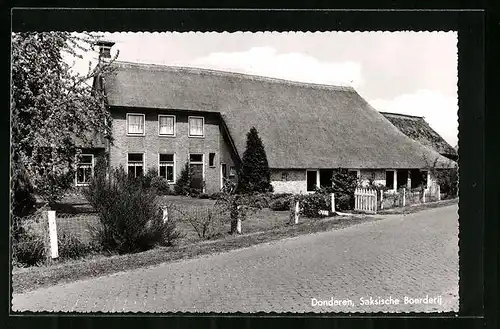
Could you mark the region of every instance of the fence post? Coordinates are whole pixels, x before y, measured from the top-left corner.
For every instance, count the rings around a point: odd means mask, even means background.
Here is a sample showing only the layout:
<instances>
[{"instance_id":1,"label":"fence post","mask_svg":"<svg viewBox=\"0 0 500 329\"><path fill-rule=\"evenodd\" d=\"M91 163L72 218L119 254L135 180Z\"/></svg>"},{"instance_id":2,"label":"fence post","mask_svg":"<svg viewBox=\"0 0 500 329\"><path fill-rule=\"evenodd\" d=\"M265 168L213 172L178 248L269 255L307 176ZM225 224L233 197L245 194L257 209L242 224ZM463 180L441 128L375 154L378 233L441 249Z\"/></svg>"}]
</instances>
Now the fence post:
<instances>
[{"instance_id":1,"label":"fence post","mask_svg":"<svg viewBox=\"0 0 500 329\"><path fill-rule=\"evenodd\" d=\"M423 189L422 192L423 196L422 194L422 203L426 203L425 199L426 189Z\"/></svg>"},{"instance_id":2,"label":"fence post","mask_svg":"<svg viewBox=\"0 0 500 329\"><path fill-rule=\"evenodd\" d=\"M437 200L439 201L441 200L440 185L437 185Z\"/></svg>"},{"instance_id":3,"label":"fence post","mask_svg":"<svg viewBox=\"0 0 500 329\"><path fill-rule=\"evenodd\" d=\"M168 208L169 207L165 206L162 208L163 214L163 223L166 223L168 220Z\"/></svg>"},{"instance_id":4,"label":"fence post","mask_svg":"<svg viewBox=\"0 0 500 329\"><path fill-rule=\"evenodd\" d=\"M331 212L334 213L335 213L335 198L334 193L331 193Z\"/></svg>"},{"instance_id":5,"label":"fence post","mask_svg":"<svg viewBox=\"0 0 500 329\"><path fill-rule=\"evenodd\" d=\"M58 258L58 243L57 236L56 215L56 211L50 210L47 211L47 212L49 231L50 244L51 258Z\"/></svg>"},{"instance_id":6,"label":"fence post","mask_svg":"<svg viewBox=\"0 0 500 329\"><path fill-rule=\"evenodd\" d=\"M237 220L237 233L240 234L241 234L242 230L241 225L241 220L239 217Z\"/></svg>"},{"instance_id":7,"label":"fence post","mask_svg":"<svg viewBox=\"0 0 500 329\"><path fill-rule=\"evenodd\" d=\"M406 190L407 189L403 188L403 207L405 207L406 203Z\"/></svg>"},{"instance_id":8,"label":"fence post","mask_svg":"<svg viewBox=\"0 0 500 329\"><path fill-rule=\"evenodd\" d=\"M299 201L296 201L294 211L294 224L298 224L299 220L299 213L300 209L299 205Z\"/></svg>"}]
</instances>

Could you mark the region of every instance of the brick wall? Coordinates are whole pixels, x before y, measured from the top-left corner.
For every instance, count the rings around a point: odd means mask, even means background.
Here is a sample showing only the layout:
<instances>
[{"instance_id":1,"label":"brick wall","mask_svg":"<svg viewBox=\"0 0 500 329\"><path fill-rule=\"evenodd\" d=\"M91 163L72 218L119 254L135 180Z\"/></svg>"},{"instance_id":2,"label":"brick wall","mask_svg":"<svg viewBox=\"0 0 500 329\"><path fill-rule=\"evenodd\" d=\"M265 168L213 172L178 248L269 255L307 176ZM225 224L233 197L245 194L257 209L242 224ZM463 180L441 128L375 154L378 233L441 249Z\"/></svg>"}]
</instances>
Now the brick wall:
<instances>
[{"instance_id":1,"label":"brick wall","mask_svg":"<svg viewBox=\"0 0 500 329\"><path fill-rule=\"evenodd\" d=\"M189 157L189 153L204 153L204 176L206 193L213 193L220 190L221 174L220 165L221 161L228 163L228 171L233 162L221 132L219 119L217 115L209 113L191 113L183 111L149 110L137 110L113 109L111 113L113 118L113 132L114 142L110 149L110 166L115 167L122 165L127 168L127 153L143 153L145 162L145 172L150 168L158 168L158 153L175 154L175 165L174 174L176 180ZM145 114L145 136L127 136L126 113L138 113ZM158 114L176 115L176 137L158 136ZM201 116L205 117L204 137L188 137L188 119L189 115ZM209 153L215 153L214 167L209 167Z\"/></svg>"}]
</instances>

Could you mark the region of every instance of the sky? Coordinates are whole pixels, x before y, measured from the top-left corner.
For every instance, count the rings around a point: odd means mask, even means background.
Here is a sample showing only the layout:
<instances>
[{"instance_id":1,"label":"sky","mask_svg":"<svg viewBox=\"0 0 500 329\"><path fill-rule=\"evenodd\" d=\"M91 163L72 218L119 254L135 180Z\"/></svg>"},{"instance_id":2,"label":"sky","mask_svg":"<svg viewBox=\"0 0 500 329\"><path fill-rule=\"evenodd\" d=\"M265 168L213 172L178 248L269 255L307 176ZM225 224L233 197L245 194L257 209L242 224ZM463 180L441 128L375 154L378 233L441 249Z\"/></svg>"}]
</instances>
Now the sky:
<instances>
[{"instance_id":1,"label":"sky","mask_svg":"<svg viewBox=\"0 0 500 329\"><path fill-rule=\"evenodd\" d=\"M275 32L197 33L164 32L160 33L102 33L103 38L115 42L112 51L112 55L119 51L118 60L123 61L206 68L267 76L305 82L351 86L377 110L421 116L452 146L457 145L458 123L457 66L457 32L293 32L279 33ZM86 71L89 61L95 62L96 54L89 54L80 62L75 63L75 70Z\"/></svg>"}]
</instances>

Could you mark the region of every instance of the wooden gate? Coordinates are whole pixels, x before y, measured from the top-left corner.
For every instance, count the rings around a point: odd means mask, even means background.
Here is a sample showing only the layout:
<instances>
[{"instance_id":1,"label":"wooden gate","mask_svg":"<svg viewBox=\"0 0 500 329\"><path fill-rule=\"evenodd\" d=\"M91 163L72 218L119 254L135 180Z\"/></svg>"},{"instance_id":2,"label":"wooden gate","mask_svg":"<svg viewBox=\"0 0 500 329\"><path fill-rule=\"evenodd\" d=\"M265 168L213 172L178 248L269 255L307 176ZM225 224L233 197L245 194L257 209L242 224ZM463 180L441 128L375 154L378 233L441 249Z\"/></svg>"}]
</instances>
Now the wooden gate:
<instances>
[{"instance_id":1,"label":"wooden gate","mask_svg":"<svg viewBox=\"0 0 500 329\"><path fill-rule=\"evenodd\" d=\"M355 198L355 209L353 210L369 213L377 213L377 191L374 189L356 188L354 196Z\"/></svg>"}]
</instances>

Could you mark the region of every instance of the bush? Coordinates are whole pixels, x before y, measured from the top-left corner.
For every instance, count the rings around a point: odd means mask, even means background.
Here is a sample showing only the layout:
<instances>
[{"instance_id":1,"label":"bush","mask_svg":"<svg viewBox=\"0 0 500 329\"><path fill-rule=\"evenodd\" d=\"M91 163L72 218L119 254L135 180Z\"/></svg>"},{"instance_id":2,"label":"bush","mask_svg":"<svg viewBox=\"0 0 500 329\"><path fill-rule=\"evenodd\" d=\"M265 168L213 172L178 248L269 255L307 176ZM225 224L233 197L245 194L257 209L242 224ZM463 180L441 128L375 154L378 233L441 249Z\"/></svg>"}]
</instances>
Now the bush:
<instances>
[{"instance_id":1,"label":"bush","mask_svg":"<svg viewBox=\"0 0 500 329\"><path fill-rule=\"evenodd\" d=\"M290 203L291 197L282 197L272 201L269 207L271 210L276 211L283 211L290 210Z\"/></svg>"},{"instance_id":2,"label":"bush","mask_svg":"<svg viewBox=\"0 0 500 329\"><path fill-rule=\"evenodd\" d=\"M151 183L150 184L151 188L154 188L159 195L170 195L171 193L170 185L169 184L165 178L158 176L156 176L151 179Z\"/></svg>"},{"instance_id":3,"label":"bush","mask_svg":"<svg viewBox=\"0 0 500 329\"><path fill-rule=\"evenodd\" d=\"M169 205L169 211L178 212L182 217L186 221L193 227L200 239L210 239L215 237L221 235L224 225L227 221L227 219L218 207L194 207L185 209L171 205Z\"/></svg>"},{"instance_id":4,"label":"bush","mask_svg":"<svg viewBox=\"0 0 500 329\"><path fill-rule=\"evenodd\" d=\"M158 202L156 189L145 189L139 179L128 179L123 167L116 169L106 179L97 174L84 191L84 196L98 213L99 220L101 225L97 227L94 236L103 249L120 253L138 252L150 249L157 245L169 245L180 236L175 229L175 224L171 221L163 224L163 214Z\"/></svg>"},{"instance_id":5,"label":"bush","mask_svg":"<svg viewBox=\"0 0 500 329\"><path fill-rule=\"evenodd\" d=\"M222 196L222 192L216 192L211 194L207 197L212 200L216 200L220 198Z\"/></svg>"},{"instance_id":6,"label":"bush","mask_svg":"<svg viewBox=\"0 0 500 329\"><path fill-rule=\"evenodd\" d=\"M176 184L174 188L174 191L176 195L182 195L186 196L190 195L191 189L190 184L191 186L191 173L190 169L189 164L190 163L186 162L176 182Z\"/></svg>"},{"instance_id":7,"label":"bush","mask_svg":"<svg viewBox=\"0 0 500 329\"><path fill-rule=\"evenodd\" d=\"M328 195L321 193L316 193L312 194L305 195L300 198L300 214L310 218L316 218L321 217L320 210L328 210L330 206L328 200Z\"/></svg>"},{"instance_id":8,"label":"bush","mask_svg":"<svg viewBox=\"0 0 500 329\"><path fill-rule=\"evenodd\" d=\"M77 236L72 233L68 231L58 232L58 251L60 259L76 259L84 257L93 252L94 248L89 244L83 243Z\"/></svg>"},{"instance_id":9,"label":"bush","mask_svg":"<svg viewBox=\"0 0 500 329\"><path fill-rule=\"evenodd\" d=\"M14 226L12 237L12 253L14 264L24 266L29 266L38 265L46 261L48 253L47 254L48 238L47 230L43 222L44 217L40 211L30 216L23 218L13 216Z\"/></svg>"},{"instance_id":10,"label":"bush","mask_svg":"<svg viewBox=\"0 0 500 329\"><path fill-rule=\"evenodd\" d=\"M446 198L453 198L458 196L458 167L453 167L455 168L435 170L435 174L437 179L437 182L440 186L440 192L446 194Z\"/></svg>"},{"instance_id":11,"label":"bush","mask_svg":"<svg viewBox=\"0 0 500 329\"><path fill-rule=\"evenodd\" d=\"M205 193L202 193L198 195L198 198L201 199L209 199L210 197L209 195Z\"/></svg>"},{"instance_id":12,"label":"bush","mask_svg":"<svg viewBox=\"0 0 500 329\"><path fill-rule=\"evenodd\" d=\"M28 215L34 208L36 201L34 195L34 189L32 185L26 170L22 164L13 161L12 172L12 207L13 215L21 217Z\"/></svg>"}]
</instances>

